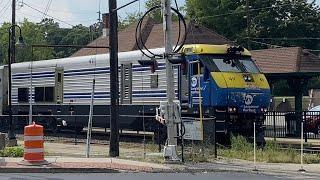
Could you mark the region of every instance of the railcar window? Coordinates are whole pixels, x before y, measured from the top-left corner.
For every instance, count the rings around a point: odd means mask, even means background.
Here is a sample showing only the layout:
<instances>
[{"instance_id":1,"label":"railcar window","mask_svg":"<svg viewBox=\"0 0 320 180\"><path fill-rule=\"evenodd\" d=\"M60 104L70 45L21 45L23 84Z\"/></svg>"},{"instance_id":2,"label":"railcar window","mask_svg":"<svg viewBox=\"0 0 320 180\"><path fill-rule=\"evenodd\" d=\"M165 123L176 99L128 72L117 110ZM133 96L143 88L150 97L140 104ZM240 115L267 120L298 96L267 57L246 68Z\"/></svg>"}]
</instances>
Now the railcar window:
<instances>
[{"instance_id":1,"label":"railcar window","mask_svg":"<svg viewBox=\"0 0 320 180\"><path fill-rule=\"evenodd\" d=\"M54 87L35 87L35 102L53 102L54 100Z\"/></svg>"},{"instance_id":2,"label":"railcar window","mask_svg":"<svg viewBox=\"0 0 320 180\"><path fill-rule=\"evenodd\" d=\"M44 101L47 102L53 102L54 100L54 87L45 87L45 94Z\"/></svg>"},{"instance_id":3,"label":"railcar window","mask_svg":"<svg viewBox=\"0 0 320 180\"><path fill-rule=\"evenodd\" d=\"M35 102L43 102L44 100L44 87L35 87Z\"/></svg>"},{"instance_id":4,"label":"railcar window","mask_svg":"<svg viewBox=\"0 0 320 180\"><path fill-rule=\"evenodd\" d=\"M61 73L58 73L58 82L61 83L61 78L62 80L61 76Z\"/></svg>"},{"instance_id":5,"label":"railcar window","mask_svg":"<svg viewBox=\"0 0 320 180\"><path fill-rule=\"evenodd\" d=\"M28 102L29 90L28 88L18 88L18 102Z\"/></svg>"}]
</instances>

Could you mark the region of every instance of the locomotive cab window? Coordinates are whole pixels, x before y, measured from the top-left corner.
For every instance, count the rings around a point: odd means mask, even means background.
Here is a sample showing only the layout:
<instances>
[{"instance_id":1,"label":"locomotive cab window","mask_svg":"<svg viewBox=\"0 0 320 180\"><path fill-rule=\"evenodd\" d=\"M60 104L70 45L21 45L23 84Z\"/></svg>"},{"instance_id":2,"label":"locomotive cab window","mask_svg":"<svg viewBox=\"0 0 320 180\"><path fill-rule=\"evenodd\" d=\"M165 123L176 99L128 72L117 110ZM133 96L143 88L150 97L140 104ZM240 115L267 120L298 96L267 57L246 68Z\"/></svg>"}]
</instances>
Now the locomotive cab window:
<instances>
[{"instance_id":1,"label":"locomotive cab window","mask_svg":"<svg viewBox=\"0 0 320 180\"><path fill-rule=\"evenodd\" d=\"M198 75L199 74L198 69L198 63L193 63L192 66L192 75ZM200 63L200 74L203 74L204 70L204 67L202 63Z\"/></svg>"},{"instance_id":2,"label":"locomotive cab window","mask_svg":"<svg viewBox=\"0 0 320 180\"><path fill-rule=\"evenodd\" d=\"M28 102L29 90L28 88L18 88L18 102Z\"/></svg>"},{"instance_id":3,"label":"locomotive cab window","mask_svg":"<svg viewBox=\"0 0 320 180\"><path fill-rule=\"evenodd\" d=\"M53 102L54 100L54 87L35 87L35 102Z\"/></svg>"}]
</instances>

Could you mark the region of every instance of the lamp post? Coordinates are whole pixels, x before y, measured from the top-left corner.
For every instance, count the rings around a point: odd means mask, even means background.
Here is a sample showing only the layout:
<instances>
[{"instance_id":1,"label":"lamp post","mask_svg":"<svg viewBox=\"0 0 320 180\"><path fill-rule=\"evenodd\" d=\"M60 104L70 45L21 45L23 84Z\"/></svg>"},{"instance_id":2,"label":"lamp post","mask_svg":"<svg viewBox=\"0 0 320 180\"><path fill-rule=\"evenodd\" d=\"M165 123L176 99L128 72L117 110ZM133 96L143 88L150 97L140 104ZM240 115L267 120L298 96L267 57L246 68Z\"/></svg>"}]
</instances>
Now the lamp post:
<instances>
[{"instance_id":1,"label":"lamp post","mask_svg":"<svg viewBox=\"0 0 320 180\"><path fill-rule=\"evenodd\" d=\"M8 98L9 118L9 124L8 137L9 141L8 145L10 146L14 146L17 144L15 135L14 131L14 127L12 113L12 99L11 95L12 87L12 82L11 75L12 77L11 68L11 63L14 62L15 62L15 45L22 47L26 45L25 44L22 35L21 29L18 25L14 24L8 28L9 37L8 50ZM15 29L15 27L19 28L19 37L17 43L16 42L15 32L13 32Z\"/></svg>"}]
</instances>

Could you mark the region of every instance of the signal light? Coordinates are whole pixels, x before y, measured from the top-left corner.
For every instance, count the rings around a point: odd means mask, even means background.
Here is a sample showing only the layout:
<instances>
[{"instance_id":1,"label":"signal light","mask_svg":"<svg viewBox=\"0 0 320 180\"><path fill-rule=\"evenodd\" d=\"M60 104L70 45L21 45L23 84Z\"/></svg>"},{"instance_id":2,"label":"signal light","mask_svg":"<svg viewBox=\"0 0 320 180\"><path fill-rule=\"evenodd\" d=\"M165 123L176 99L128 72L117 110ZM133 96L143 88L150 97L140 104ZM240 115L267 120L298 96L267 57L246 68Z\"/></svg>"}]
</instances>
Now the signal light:
<instances>
[{"instance_id":1,"label":"signal light","mask_svg":"<svg viewBox=\"0 0 320 180\"><path fill-rule=\"evenodd\" d=\"M188 65L187 61L185 57L185 54L178 54L180 55L176 55L169 58L169 62L173 64L180 64L180 65L183 75L186 75L188 71Z\"/></svg>"},{"instance_id":2,"label":"signal light","mask_svg":"<svg viewBox=\"0 0 320 180\"><path fill-rule=\"evenodd\" d=\"M150 59L152 60L138 60L139 64L144 67L149 66L152 73L154 73L158 68L158 64L156 60L154 59Z\"/></svg>"}]
</instances>

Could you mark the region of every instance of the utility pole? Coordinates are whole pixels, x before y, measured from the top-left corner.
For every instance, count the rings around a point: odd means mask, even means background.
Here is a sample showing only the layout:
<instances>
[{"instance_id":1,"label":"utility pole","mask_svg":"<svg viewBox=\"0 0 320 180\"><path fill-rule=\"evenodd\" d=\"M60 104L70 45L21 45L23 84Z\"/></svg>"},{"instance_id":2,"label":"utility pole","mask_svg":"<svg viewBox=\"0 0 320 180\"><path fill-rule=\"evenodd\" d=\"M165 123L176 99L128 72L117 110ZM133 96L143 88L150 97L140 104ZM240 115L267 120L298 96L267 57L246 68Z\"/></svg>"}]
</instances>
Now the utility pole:
<instances>
[{"instance_id":1,"label":"utility pole","mask_svg":"<svg viewBox=\"0 0 320 180\"><path fill-rule=\"evenodd\" d=\"M163 18L164 23L163 24L164 35L165 45L165 51L164 56L166 60L166 75L167 87L166 91L167 95L167 106L165 116L165 118L167 122L167 143L165 147L165 158L166 158L171 161L175 161L178 160L176 154L177 139L175 138L177 135L177 130L176 125L174 121L174 101L175 97L174 74L172 62L171 64L169 60L171 58L172 54L172 19L171 4L171 0L162 0ZM167 158L166 155L167 152L170 152L170 154L167 154Z\"/></svg>"},{"instance_id":2,"label":"utility pole","mask_svg":"<svg viewBox=\"0 0 320 180\"><path fill-rule=\"evenodd\" d=\"M111 96L110 121L110 126L111 130L110 135L109 156L111 157L115 157L119 156L119 126L118 128L119 120L118 108L119 104L119 97L118 68L118 23L117 10L116 12L117 6L117 1L115 0L109 0L109 20L110 24L109 35L110 59L110 92Z\"/></svg>"},{"instance_id":3,"label":"utility pole","mask_svg":"<svg viewBox=\"0 0 320 180\"><path fill-rule=\"evenodd\" d=\"M15 146L18 144L17 143L14 131L14 124L12 114L12 89L12 76L11 67L11 63L14 63L15 59L15 24L16 4L16 0L12 0L12 23L11 28L9 28L9 48L8 54L9 52L8 59L8 96L9 116L9 123L8 140L9 138L8 146Z\"/></svg>"},{"instance_id":4,"label":"utility pole","mask_svg":"<svg viewBox=\"0 0 320 180\"><path fill-rule=\"evenodd\" d=\"M250 9L250 4L249 0L246 0L246 8L247 24L247 47L250 51L251 49L251 43L250 41L251 31L250 27L251 29Z\"/></svg>"}]
</instances>

